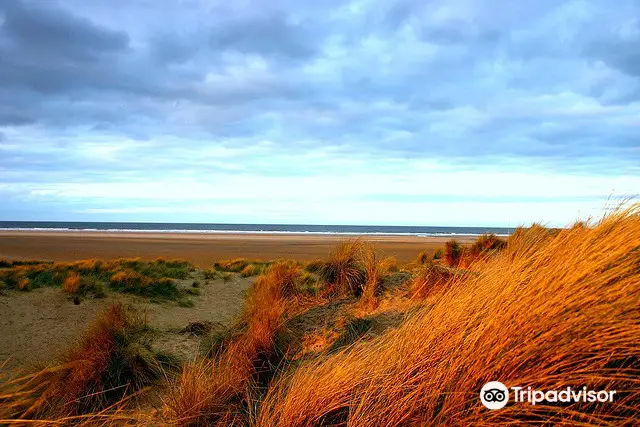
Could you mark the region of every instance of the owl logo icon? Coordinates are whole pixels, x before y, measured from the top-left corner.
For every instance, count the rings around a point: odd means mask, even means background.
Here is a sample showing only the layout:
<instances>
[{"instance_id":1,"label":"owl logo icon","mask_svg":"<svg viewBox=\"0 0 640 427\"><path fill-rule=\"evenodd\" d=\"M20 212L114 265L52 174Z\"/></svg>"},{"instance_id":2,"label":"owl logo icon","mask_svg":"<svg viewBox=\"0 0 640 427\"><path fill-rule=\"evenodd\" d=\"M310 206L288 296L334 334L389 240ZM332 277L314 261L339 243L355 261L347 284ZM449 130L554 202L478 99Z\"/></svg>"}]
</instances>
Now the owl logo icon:
<instances>
[{"instance_id":1,"label":"owl logo icon","mask_svg":"<svg viewBox=\"0 0 640 427\"><path fill-rule=\"evenodd\" d=\"M503 383L496 381L492 381L485 384L480 391L480 399L484 406L491 410L500 409L507 405L509 394L508 389Z\"/></svg>"}]
</instances>

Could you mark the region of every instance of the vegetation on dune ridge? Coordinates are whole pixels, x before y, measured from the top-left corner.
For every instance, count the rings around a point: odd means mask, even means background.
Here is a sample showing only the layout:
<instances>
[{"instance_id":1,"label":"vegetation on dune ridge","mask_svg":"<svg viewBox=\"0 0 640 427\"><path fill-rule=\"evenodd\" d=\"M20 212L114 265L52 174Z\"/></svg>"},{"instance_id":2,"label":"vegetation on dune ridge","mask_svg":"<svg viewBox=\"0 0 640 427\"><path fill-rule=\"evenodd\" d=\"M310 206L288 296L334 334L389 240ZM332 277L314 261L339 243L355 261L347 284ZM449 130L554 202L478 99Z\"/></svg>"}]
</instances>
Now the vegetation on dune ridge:
<instances>
[{"instance_id":1,"label":"vegetation on dune ridge","mask_svg":"<svg viewBox=\"0 0 640 427\"><path fill-rule=\"evenodd\" d=\"M235 275L255 276L237 320L228 329L200 328L202 356L186 364L164 384L162 411L147 423L182 426L229 425L269 426L492 425L499 423L609 425L630 424L640 416L639 374L640 332L640 204L591 226L583 225L564 230L550 230L538 225L519 229L506 240L487 234L468 247L451 240L440 252L420 254L413 263L400 267L393 258L382 258L372 245L360 240L346 240L337 245L327 259L302 264L291 261L250 261L243 259L220 261L203 273L205 279ZM558 405L513 403L498 411L488 411L479 400L479 390L488 380L540 390L578 389L617 390L616 400L606 404L582 402ZM136 262L128 262L107 278L134 289L150 278ZM83 288L83 271L101 272L103 267L87 260L81 268L65 270L59 285L71 293ZM144 414L133 410L124 414L110 411L98 425L128 416L139 423ZM96 415L107 401L100 400L72 412Z\"/></svg>"},{"instance_id":2,"label":"vegetation on dune ridge","mask_svg":"<svg viewBox=\"0 0 640 427\"><path fill-rule=\"evenodd\" d=\"M171 357L154 351L151 346L152 340L146 321L129 308L119 304L112 304L99 316L78 345L64 353L59 366L42 370L34 374L11 379L0 386L0 419L31 420L58 420L97 412L118 403L123 397L136 392L164 377L165 370L176 363Z\"/></svg>"},{"instance_id":3,"label":"vegetation on dune ridge","mask_svg":"<svg viewBox=\"0 0 640 427\"><path fill-rule=\"evenodd\" d=\"M562 231L555 236L535 227L516 233L502 253L485 264L479 275L456 276L432 306L419 309L398 329L371 341L357 343L347 351L306 363L272 387L263 401L256 426L296 425L300 426L327 425L367 426L372 425L493 425L500 422L588 424L619 424L640 417L640 395L637 387L640 320L637 303L640 298L639 268L640 262L640 214L636 208L607 218L594 228ZM511 404L499 411L488 411L480 404L478 393L483 384L491 380L542 390L562 389L567 387L618 390L619 394L614 402L596 407L593 403L575 403L564 405Z\"/></svg>"}]
</instances>

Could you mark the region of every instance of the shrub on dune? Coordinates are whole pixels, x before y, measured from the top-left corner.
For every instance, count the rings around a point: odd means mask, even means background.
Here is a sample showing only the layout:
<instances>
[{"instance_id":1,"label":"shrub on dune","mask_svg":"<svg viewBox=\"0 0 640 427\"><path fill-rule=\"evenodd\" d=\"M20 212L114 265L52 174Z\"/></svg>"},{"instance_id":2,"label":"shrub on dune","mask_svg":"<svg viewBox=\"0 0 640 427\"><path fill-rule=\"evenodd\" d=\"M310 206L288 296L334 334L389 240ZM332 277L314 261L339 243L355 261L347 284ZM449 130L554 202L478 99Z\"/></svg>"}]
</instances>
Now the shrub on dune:
<instances>
[{"instance_id":1,"label":"shrub on dune","mask_svg":"<svg viewBox=\"0 0 640 427\"><path fill-rule=\"evenodd\" d=\"M24 268L15 267L11 269L0 273L0 279L5 285L7 289L22 290L24 291L29 290L30 285L29 280L26 276Z\"/></svg>"},{"instance_id":2,"label":"shrub on dune","mask_svg":"<svg viewBox=\"0 0 640 427\"><path fill-rule=\"evenodd\" d=\"M257 279L253 287L254 298L266 298L275 300L292 297L297 293L296 285L297 281L301 273L298 267L294 263L283 261L279 261L268 268L264 274ZM253 302L259 301L249 301L248 306L254 306Z\"/></svg>"},{"instance_id":3,"label":"shrub on dune","mask_svg":"<svg viewBox=\"0 0 640 427\"><path fill-rule=\"evenodd\" d=\"M243 277L248 277L255 276L259 274L260 274L262 269L256 264L249 264L240 271L240 275Z\"/></svg>"},{"instance_id":4,"label":"shrub on dune","mask_svg":"<svg viewBox=\"0 0 640 427\"><path fill-rule=\"evenodd\" d=\"M499 239L495 234L485 234L478 237L476 241L470 247L464 248L458 262L458 266L462 268L468 268L473 263L479 260L485 260L490 256L494 255L505 248L507 244L506 240Z\"/></svg>"},{"instance_id":5,"label":"shrub on dune","mask_svg":"<svg viewBox=\"0 0 640 427\"><path fill-rule=\"evenodd\" d=\"M502 253L489 260L478 274L454 277L433 305L418 310L399 328L371 341L357 343L347 351L309 361L271 388L263 401L256 426L379 425L495 425L499 423L585 425L633 425L640 415L640 393L637 388L640 323L640 281L638 267L640 263L640 210L637 206L627 212L608 217L593 229L563 232L547 238L537 229L520 232ZM528 404L511 402L500 411L489 411L479 401L479 389L488 381L500 381L509 386L531 387L538 390L583 389L619 391L616 399L609 403Z\"/></svg>"},{"instance_id":6,"label":"shrub on dune","mask_svg":"<svg viewBox=\"0 0 640 427\"><path fill-rule=\"evenodd\" d=\"M246 267L251 263L245 258L237 258L232 260L224 260L218 261L214 263L214 268L215 268L221 271L238 273L242 271Z\"/></svg>"},{"instance_id":7,"label":"shrub on dune","mask_svg":"<svg viewBox=\"0 0 640 427\"><path fill-rule=\"evenodd\" d=\"M496 251L504 249L506 246L506 241L499 238L494 234L485 234L478 237L476 241L469 249L473 255L478 255L484 253L488 251Z\"/></svg>"},{"instance_id":8,"label":"shrub on dune","mask_svg":"<svg viewBox=\"0 0 640 427\"><path fill-rule=\"evenodd\" d=\"M148 285L150 281L148 278L132 270L124 270L116 273L111 276L110 281L111 285L115 288L132 289L140 289Z\"/></svg>"},{"instance_id":9,"label":"shrub on dune","mask_svg":"<svg viewBox=\"0 0 640 427\"><path fill-rule=\"evenodd\" d=\"M102 260L94 259L88 259L86 260L81 260L70 264L71 268L85 274L94 273L99 273L103 268L104 264Z\"/></svg>"}]
</instances>

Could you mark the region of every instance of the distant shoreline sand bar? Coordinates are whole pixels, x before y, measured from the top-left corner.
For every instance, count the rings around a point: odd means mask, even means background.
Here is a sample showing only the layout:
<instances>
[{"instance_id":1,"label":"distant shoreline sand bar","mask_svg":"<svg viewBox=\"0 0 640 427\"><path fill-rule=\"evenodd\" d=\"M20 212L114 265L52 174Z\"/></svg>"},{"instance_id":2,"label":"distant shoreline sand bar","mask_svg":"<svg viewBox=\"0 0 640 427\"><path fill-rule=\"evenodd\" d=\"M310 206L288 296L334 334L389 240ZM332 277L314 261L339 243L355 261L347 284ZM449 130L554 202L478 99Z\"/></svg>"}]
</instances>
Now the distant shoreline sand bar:
<instances>
[{"instance_id":1,"label":"distant shoreline sand bar","mask_svg":"<svg viewBox=\"0 0 640 427\"><path fill-rule=\"evenodd\" d=\"M283 232L249 232L197 233L187 232L93 231L57 231L45 230L15 231L1 230L0 235L0 259L31 259L65 261L93 258L139 257L144 259L167 258L181 258L203 267L208 267L217 259L241 258L266 260L281 258L289 258L305 261L325 257L336 243L346 238L357 236L373 243L386 256L394 256L401 262L407 262L415 258L419 251L433 252L453 236L436 236L373 234L356 235ZM475 242L476 236L459 235L454 238L463 243Z\"/></svg>"}]
</instances>

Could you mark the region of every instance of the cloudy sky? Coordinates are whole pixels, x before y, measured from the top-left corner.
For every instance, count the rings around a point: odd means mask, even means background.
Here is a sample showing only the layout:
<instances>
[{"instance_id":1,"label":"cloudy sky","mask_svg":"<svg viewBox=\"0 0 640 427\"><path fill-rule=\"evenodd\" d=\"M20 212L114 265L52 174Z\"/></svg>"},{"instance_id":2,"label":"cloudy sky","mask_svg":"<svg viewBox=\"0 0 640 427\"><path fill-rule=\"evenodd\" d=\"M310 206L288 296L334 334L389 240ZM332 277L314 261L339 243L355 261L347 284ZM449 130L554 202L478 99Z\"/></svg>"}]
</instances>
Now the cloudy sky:
<instances>
[{"instance_id":1,"label":"cloudy sky","mask_svg":"<svg viewBox=\"0 0 640 427\"><path fill-rule=\"evenodd\" d=\"M602 214L608 198L628 197L640 192L640 1L476 0L255 1L163 0L0 0L0 220L52 220L447 225L513 226L538 221L555 226Z\"/></svg>"}]
</instances>

